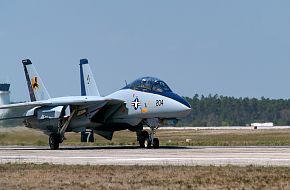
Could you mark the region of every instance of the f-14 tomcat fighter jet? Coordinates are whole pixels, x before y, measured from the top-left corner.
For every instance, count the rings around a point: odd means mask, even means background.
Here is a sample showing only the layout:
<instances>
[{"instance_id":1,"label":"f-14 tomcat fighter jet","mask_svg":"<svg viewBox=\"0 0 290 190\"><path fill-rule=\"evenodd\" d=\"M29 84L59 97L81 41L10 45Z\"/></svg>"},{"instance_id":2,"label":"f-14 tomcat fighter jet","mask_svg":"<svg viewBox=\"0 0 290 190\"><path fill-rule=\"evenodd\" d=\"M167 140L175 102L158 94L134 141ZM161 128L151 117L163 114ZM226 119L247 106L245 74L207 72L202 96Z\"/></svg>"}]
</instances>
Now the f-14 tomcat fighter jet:
<instances>
[{"instance_id":1,"label":"f-14 tomcat fighter jet","mask_svg":"<svg viewBox=\"0 0 290 190\"><path fill-rule=\"evenodd\" d=\"M14 109L21 108L26 110L22 118L26 127L40 130L49 136L49 143L51 150L59 149L59 144L65 141L65 132L83 132L90 128L95 133L111 141L114 131L127 130L136 132L138 141L141 148L159 148L159 140L155 136L156 131L160 125L168 123L174 123L179 119L189 114L191 107L187 101L173 92L165 82L156 78L148 77L140 78L114 93L104 97L101 97L87 59L80 59L81 96L70 96L54 98L50 97L41 79L35 69L30 60L28 59L22 61L29 91L31 102L13 104L0 106L0 109ZM143 126L148 126L150 130L148 131L143 130ZM5 118L9 120L14 118Z\"/></svg>"}]
</instances>

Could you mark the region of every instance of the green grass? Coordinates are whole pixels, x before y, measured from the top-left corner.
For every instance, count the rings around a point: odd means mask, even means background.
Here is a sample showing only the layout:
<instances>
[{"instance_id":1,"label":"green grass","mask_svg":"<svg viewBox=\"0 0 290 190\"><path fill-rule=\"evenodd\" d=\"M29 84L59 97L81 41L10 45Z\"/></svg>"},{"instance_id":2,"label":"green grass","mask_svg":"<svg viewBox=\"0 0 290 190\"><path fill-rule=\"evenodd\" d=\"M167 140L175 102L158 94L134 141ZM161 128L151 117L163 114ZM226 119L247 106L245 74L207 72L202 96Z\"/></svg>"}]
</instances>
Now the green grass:
<instances>
[{"instance_id":1,"label":"green grass","mask_svg":"<svg viewBox=\"0 0 290 190\"><path fill-rule=\"evenodd\" d=\"M271 130L269 131L265 130L263 131L234 131L223 133L218 133L208 134L205 132L198 132L187 137L191 139L191 142L186 142L182 139L174 139L172 145L179 145L202 146L285 146L290 145L290 130L284 131L279 131ZM167 143L168 146L172 143Z\"/></svg>"},{"instance_id":2,"label":"green grass","mask_svg":"<svg viewBox=\"0 0 290 190\"><path fill-rule=\"evenodd\" d=\"M159 130L157 133L161 145L170 146L290 146L290 129L278 130ZM0 130L0 145L31 145L42 146L48 144L48 138L49 137L38 131L24 128L12 128L10 129ZM109 141L95 134L95 143L80 143L80 133L67 133L63 145L69 145L76 146L81 145L96 146L119 145L138 145L135 132L125 131L115 133L112 141Z\"/></svg>"}]
</instances>

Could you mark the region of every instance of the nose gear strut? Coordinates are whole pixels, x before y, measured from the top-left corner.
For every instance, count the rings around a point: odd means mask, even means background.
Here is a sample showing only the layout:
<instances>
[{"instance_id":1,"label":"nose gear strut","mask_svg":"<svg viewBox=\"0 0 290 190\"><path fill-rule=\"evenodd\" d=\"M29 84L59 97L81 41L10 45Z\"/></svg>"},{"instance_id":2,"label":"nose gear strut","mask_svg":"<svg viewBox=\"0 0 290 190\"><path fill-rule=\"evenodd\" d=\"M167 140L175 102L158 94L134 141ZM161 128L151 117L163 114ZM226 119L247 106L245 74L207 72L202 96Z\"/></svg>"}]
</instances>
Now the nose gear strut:
<instances>
[{"instance_id":1,"label":"nose gear strut","mask_svg":"<svg viewBox=\"0 0 290 190\"><path fill-rule=\"evenodd\" d=\"M142 131L140 134L139 143L141 148L151 148L151 146L156 149L159 148L159 139L154 137L160 125L160 123L159 119L155 118L156 119L149 119L143 120L143 123L149 127L150 128L149 133L146 131Z\"/></svg>"}]
</instances>

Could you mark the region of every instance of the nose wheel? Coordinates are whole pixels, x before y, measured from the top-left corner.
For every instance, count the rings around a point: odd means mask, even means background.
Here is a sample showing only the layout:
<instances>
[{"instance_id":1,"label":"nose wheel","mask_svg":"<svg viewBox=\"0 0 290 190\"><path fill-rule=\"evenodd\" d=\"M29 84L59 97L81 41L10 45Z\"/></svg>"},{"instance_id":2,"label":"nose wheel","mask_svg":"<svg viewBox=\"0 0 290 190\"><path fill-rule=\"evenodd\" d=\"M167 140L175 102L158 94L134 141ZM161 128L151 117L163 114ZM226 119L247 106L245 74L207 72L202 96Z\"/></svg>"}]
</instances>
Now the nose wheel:
<instances>
[{"instance_id":1,"label":"nose wheel","mask_svg":"<svg viewBox=\"0 0 290 190\"><path fill-rule=\"evenodd\" d=\"M149 132L147 131L141 131L141 132L138 138L139 140L140 149L141 148L152 148L156 149L159 148L159 139L155 137L156 132L159 127L159 122L154 122L153 125L146 120L145 122L144 120L145 125L146 125L150 128Z\"/></svg>"},{"instance_id":2,"label":"nose wheel","mask_svg":"<svg viewBox=\"0 0 290 190\"><path fill-rule=\"evenodd\" d=\"M158 138L154 138L153 141L153 148L158 149L159 147L159 139Z\"/></svg>"}]
</instances>

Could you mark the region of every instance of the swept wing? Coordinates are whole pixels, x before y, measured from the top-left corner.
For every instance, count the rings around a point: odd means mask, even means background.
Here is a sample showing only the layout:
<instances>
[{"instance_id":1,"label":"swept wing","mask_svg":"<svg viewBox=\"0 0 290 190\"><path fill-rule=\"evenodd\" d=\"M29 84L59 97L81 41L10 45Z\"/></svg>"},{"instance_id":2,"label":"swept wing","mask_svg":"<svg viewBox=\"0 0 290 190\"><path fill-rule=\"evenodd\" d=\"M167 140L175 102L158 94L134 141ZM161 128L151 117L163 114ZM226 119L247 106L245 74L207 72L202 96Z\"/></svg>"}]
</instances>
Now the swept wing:
<instances>
[{"instance_id":1,"label":"swept wing","mask_svg":"<svg viewBox=\"0 0 290 190\"><path fill-rule=\"evenodd\" d=\"M56 98L40 101L29 102L13 104L6 105L2 105L1 104L0 109L13 109L24 108L28 110L35 107L54 106L68 106L66 105L73 106L77 106L82 108L85 107L93 106L97 104L107 103L114 104L124 104L125 102L121 100L92 96L74 96L72 97L64 97Z\"/></svg>"}]
</instances>

